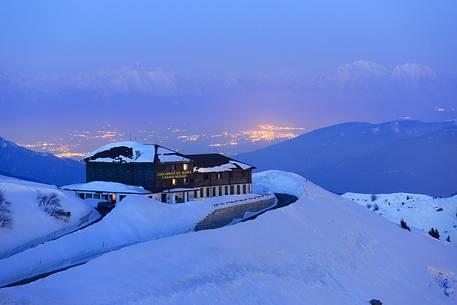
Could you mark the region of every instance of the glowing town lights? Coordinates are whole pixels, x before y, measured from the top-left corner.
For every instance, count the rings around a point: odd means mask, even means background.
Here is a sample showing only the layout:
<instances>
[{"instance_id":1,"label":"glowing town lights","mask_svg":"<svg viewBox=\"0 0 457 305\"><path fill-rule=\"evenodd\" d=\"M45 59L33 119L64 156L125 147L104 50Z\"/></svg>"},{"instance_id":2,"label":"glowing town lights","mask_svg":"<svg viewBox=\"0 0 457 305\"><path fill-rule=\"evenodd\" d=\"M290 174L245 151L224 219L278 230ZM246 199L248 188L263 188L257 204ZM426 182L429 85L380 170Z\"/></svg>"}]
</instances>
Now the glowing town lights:
<instances>
[{"instance_id":1,"label":"glowing town lights","mask_svg":"<svg viewBox=\"0 0 457 305\"><path fill-rule=\"evenodd\" d=\"M202 135L181 135L183 136L179 136L176 138L185 142L194 142L198 141L201 136Z\"/></svg>"},{"instance_id":2,"label":"glowing town lights","mask_svg":"<svg viewBox=\"0 0 457 305\"><path fill-rule=\"evenodd\" d=\"M88 154L89 152L80 153L74 152L67 152L63 153L58 153L54 155L60 158L81 158Z\"/></svg>"},{"instance_id":3,"label":"glowing town lights","mask_svg":"<svg viewBox=\"0 0 457 305\"><path fill-rule=\"evenodd\" d=\"M258 129L246 131L242 132L243 135L249 138L251 142L266 141L271 141L279 139L289 139L294 138L304 131L304 128L290 127L278 126L266 124L261 125L257 125Z\"/></svg>"},{"instance_id":4,"label":"glowing town lights","mask_svg":"<svg viewBox=\"0 0 457 305\"><path fill-rule=\"evenodd\" d=\"M232 153L245 149L251 145L258 147L271 144L275 141L291 139L296 137L304 132L305 128L284 126L278 126L270 124L260 124L255 129L240 131L221 131L212 133L190 134L183 134L185 130L174 128L163 129L159 130L143 129L139 129L133 133L134 139L129 133L110 128L95 130L97 131L74 131L64 138L56 138L53 140L24 144L22 146L36 151L52 153L58 157L79 159L85 156L87 148L97 145L108 142L134 140L142 141L145 143L161 143L167 141L173 140L190 144L192 143L201 144L216 149L220 148ZM446 111L441 107L437 107L435 111Z\"/></svg>"}]
</instances>

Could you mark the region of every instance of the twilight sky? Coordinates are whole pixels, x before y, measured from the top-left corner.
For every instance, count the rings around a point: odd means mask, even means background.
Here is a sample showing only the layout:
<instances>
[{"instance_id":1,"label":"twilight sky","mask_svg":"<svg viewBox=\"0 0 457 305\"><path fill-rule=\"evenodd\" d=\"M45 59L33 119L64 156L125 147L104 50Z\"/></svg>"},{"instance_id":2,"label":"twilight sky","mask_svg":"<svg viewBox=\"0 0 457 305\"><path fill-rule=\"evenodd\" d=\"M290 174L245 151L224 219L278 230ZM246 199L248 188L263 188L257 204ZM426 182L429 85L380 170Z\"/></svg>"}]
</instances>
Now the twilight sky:
<instances>
[{"instance_id":1,"label":"twilight sky","mask_svg":"<svg viewBox=\"0 0 457 305\"><path fill-rule=\"evenodd\" d=\"M197 1L36 1L6 0L0 4L0 136L22 144L49 141L64 145L77 135L113 131L123 136L100 138L99 142L127 137L179 146L171 130L179 130L181 136L198 135L215 135L225 131L234 132L255 129L259 123L310 129L346 121L381 121L407 118L431 120L457 118L457 2L453 0L427 1L390 0L376 1ZM78 138L79 152L91 149L97 144ZM160 141L153 137L160 134Z\"/></svg>"}]
</instances>

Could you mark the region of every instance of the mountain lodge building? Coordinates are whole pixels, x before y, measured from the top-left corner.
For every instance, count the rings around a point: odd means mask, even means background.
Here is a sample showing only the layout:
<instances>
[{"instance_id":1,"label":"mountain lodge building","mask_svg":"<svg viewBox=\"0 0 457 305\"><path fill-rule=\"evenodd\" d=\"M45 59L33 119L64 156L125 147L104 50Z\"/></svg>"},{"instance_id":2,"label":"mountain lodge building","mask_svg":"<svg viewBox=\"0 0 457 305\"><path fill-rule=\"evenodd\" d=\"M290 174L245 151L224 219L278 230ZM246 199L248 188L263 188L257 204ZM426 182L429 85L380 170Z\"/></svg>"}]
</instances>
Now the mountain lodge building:
<instances>
[{"instance_id":1,"label":"mountain lodge building","mask_svg":"<svg viewBox=\"0 0 457 305\"><path fill-rule=\"evenodd\" d=\"M211 197L226 195L247 194L252 192L252 171L255 167L217 153L185 155L156 144L145 144L134 142L118 142L108 144L87 155L83 160L86 165L86 183L62 187L66 189L75 191L80 198L102 198L110 202L119 201L128 194L137 194L146 195L157 200L168 203L179 203Z\"/></svg>"}]
</instances>

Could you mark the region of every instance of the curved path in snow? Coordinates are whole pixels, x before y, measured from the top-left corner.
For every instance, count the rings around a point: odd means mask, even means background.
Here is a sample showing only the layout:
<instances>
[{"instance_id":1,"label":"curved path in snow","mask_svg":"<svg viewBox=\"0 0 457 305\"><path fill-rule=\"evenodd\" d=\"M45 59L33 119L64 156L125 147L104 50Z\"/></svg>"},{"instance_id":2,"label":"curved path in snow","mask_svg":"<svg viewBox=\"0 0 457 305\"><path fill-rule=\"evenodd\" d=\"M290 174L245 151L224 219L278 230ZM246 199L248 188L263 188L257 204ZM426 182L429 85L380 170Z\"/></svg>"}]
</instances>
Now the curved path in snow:
<instances>
[{"instance_id":1,"label":"curved path in snow","mask_svg":"<svg viewBox=\"0 0 457 305\"><path fill-rule=\"evenodd\" d=\"M277 204L271 208L265 210L260 213L256 214L241 221L242 222L250 221L255 219L259 216L265 213L276 209L285 207L297 201L298 199L296 196L288 194L280 193L274 193L278 200ZM69 266L56 270L44 273L31 277L24 279L8 285L2 287L13 287L28 284L43 278L45 278L53 274L65 271L71 268L79 266L88 263L89 259L87 261Z\"/></svg>"}]
</instances>

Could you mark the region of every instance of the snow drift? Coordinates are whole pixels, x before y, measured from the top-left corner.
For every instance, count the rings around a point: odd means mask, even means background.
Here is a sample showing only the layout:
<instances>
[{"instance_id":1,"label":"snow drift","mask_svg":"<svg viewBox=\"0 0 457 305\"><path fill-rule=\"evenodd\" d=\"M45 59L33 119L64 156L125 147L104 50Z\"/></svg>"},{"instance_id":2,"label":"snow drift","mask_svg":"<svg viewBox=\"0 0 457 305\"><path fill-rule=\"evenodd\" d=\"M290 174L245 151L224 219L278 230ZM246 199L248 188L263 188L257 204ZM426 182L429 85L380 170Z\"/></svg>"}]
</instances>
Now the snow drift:
<instances>
[{"instance_id":1,"label":"snow drift","mask_svg":"<svg viewBox=\"0 0 457 305\"><path fill-rule=\"evenodd\" d=\"M101 221L91 226L58 239L46 243L0 261L0 287L45 273L54 271L86 262L91 259L104 253L119 249L134 244L178 234L193 231L197 223L203 219L215 209L215 204L233 200L255 197L254 193L245 195L235 195L212 198L205 200L176 205L167 204L138 195L129 195L121 202Z\"/></svg>"},{"instance_id":2,"label":"snow drift","mask_svg":"<svg viewBox=\"0 0 457 305\"><path fill-rule=\"evenodd\" d=\"M27 285L0 290L0 303L17 304L27 303L40 304L171 304L350 304L356 305L367 304L372 297L381 300L383 304L438 305L455 304L457 300L455 292L457 265L457 248L418 232L408 232L387 220L348 200L327 192L296 175L273 171L256 174L255 179L263 189L300 195L299 200L290 206L265 213L255 220L219 229L183 234L139 244L106 254L82 265Z\"/></svg>"},{"instance_id":3,"label":"snow drift","mask_svg":"<svg viewBox=\"0 0 457 305\"><path fill-rule=\"evenodd\" d=\"M0 228L0 259L24 250L28 248L63 235L75 230L101 217L88 203L78 198L71 192L67 192L60 190L55 186L25 181L0 175L0 191L8 207L8 211L2 213L9 214L10 223ZM47 206L44 206L42 201L40 206L40 199L45 199ZM58 210L62 212L59 218ZM54 199L49 199L54 194Z\"/></svg>"}]
</instances>

